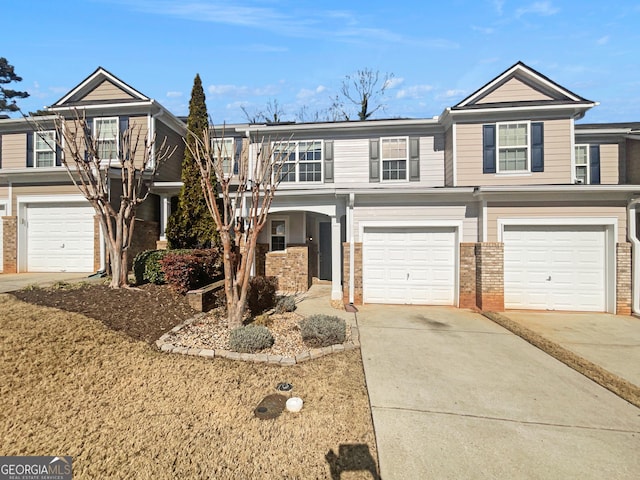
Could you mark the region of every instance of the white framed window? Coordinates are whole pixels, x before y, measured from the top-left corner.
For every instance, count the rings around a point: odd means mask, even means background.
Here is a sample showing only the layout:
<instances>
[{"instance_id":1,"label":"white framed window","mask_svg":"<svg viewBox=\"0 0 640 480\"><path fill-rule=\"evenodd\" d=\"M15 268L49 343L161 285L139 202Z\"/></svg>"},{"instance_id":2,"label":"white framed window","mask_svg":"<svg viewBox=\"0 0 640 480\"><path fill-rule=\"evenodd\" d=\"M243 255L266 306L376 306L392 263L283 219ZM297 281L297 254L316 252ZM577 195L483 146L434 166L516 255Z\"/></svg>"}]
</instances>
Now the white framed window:
<instances>
[{"instance_id":1,"label":"white framed window","mask_svg":"<svg viewBox=\"0 0 640 480\"><path fill-rule=\"evenodd\" d=\"M118 160L118 143L119 131L118 124L119 122L118 117L107 117L105 118L98 118L94 119L94 135L97 141L97 147L99 159L102 161L107 160Z\"/></svg>"},{"instance_id":2,"label":"white framed window","mask_svg":"<svg viewBox=\"0 0 640 480\"><path fill-rule=\"evenodd\" d=\"M225 137L227 138L217 138L210 140L212 141L213 153L215 156L216 162L219 155L222 161L222 169L225 176L230 176L234 174L235 150L234 138Z\"/></svg>"},{"instance_id":3,"label":"white framed window","mask_svg":"<svg viewBox=\"0 0 640 480\"><path fill-rule=\"evenodd\" d=\"M317 183L322 181L323 143L321 140L307 140L309 141L287 142L282 142L275 146L275 160L283 159L283 164L280 176L280 181L291 183L295 182L308 183Z\"/></svg>"},{"instance_id":4,"label":"white framed window","mask_svg":"<svg viewBox=\"0 0 640 480\"><path fill-rule=\"evenodd\" d=\"M272 219L270 223L270 251L281 251L286 249L286 220L282 219Z\"/></svg>"},{"instance_id":5,"label":"white framed window","mask_svg":"<svg viewBox=\"0 0 640 480\"><path fill-rule=\"evenodd\" d=\"M403 180L407 180L408 146L408 137L399 137L397 138L382 138L380 151L382 179L384 181Z\"/></svg>"},{"instance_id":6,"label":"white framed window","mask_svg":"<svg viewBox=\"0 0 640 480\"><path fill-rule=\"evenodd\" d=\"M34 132L34 147L33 152L34 158L33 167L51 167L55 166L56 147L55 140L56 136L55 131Z\"/></svg>"},{"instance_id":7,"label":"white framed window","mask_svg":"<svg viewBox=\"0 0 640 480\"><path fill-rule=\"evenodd\" d=\"M515 122L513 123L497 123L497 130L498 172L530 172L530 122Z\"/></svg>"},{"instance_id":8,"label":"white framed window","mask_svg":"<svg viewBox=\"0 0 640 480\"><path fill-rule=\"evenodd\" d=\"M575 183L582 184L590 184L590 158L589 145L576 144L575 147L575 171L574 173Z\"/></svg>"}]
</instances>

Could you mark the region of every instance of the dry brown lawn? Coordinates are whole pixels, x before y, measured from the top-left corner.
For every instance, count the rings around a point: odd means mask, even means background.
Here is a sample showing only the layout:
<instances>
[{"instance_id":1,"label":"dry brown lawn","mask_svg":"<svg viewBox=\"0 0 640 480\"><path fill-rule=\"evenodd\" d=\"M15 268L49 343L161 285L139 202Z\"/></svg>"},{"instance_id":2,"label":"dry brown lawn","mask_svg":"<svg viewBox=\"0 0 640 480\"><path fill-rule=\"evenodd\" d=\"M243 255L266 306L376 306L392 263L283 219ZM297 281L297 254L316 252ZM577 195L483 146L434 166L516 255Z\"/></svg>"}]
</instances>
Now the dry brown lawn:
<instances>
[{"instance_id":1,"label":"dry brown lawn","mask_svg":"<svg viewBox=\"0 0 640 480\"><path fill-rule=\"evenodd\" d=\"M163 354L141 341L137 341L81 314L24 303L9 295L0 296L0 455L72 455L74 478L171 479L209 478L222 479L331 479L331 465L347 468L369 467L369 454L376 459L375 440L359 351L344 352L292 367L285 367ZM286 412L274 420L258 420L252 412L263 397L275 392L275 384L285 381L294 384L294 394L305 399L303 411L297 414ZM373 478L364 470L342 474L342 478ZM346 452L359 452L352 458L345 458ZM344 455L336 460L333 453Z\"/></svg>"}]
</instances>

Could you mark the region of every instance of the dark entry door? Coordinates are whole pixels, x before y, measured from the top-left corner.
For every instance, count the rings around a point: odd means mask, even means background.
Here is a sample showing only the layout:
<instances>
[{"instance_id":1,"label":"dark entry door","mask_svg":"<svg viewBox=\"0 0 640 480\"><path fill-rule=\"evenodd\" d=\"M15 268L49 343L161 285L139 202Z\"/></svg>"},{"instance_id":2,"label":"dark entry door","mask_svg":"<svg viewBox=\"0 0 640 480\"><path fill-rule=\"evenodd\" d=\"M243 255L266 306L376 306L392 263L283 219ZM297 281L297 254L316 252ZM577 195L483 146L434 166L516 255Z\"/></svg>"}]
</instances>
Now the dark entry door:
<instances>
[{"instance_id":1,"label":"dark entry door","mask_svg":"<svg viewBox=\"0 0 640 480\"><path fill-rule=\"evenodd\" d=\"M319 251L320 255L319 276L320 280L331 280L331 266L332 262L331 241L331 222L319 222Z\"/></svg>"}]
</instances>

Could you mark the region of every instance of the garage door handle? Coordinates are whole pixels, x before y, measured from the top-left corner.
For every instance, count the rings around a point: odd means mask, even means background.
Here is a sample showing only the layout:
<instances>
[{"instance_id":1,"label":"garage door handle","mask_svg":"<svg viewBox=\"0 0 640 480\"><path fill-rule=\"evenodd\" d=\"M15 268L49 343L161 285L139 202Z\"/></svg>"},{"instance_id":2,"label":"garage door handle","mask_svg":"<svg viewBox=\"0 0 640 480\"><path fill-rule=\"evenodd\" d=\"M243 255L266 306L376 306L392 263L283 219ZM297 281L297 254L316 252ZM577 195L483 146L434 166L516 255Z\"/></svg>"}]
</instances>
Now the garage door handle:
<instances>
[{"instance_id":1,"label":"garage door handle","mask_svg":"<svg viewBox=\"0 0 640 480\"><path fill-rule=\"evenodd\" d=\"M63 243L61 246L61 248L65 248L65 244Z\"/></svg>"},{"instance_id":2,"label":"garage door handle","mask_svg":"<svg viewBox=\"0 0 640 480\"><path fill-rule=\"evenodd\" d=\"M405 279L409 280L409 273L407 273L407 278Z\"/></svg>"},{"instance_id":3,"label":"garage door handle","mask_svg":"<svg viewBox=\"0 0 640 480\"><path fill-rule=\"evenodd\" d=\"M551 276L548 276L547 281L551 281Z\"/></svg>"}]
</instances>

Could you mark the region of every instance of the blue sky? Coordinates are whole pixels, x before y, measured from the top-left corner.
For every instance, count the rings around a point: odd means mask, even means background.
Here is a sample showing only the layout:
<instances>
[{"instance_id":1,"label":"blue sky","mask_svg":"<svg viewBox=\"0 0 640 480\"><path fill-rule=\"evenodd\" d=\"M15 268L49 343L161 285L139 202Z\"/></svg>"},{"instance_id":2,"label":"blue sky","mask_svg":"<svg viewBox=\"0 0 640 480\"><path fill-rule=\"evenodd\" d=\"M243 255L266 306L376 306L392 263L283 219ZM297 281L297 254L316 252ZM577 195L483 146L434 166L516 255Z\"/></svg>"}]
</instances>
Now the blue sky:
<instances>
[{"instance_id":1,"label":"blue sky","mask_svg":"<svg viewBox=\"0 0 640 480\"><path fill-rule=\"evenodd\" d=\"M395 75L385 97L386 110L375 117L431 117L459 101L520 60L583 97L600 102L582 121L591 122L640 121L640 1L567 1L451 0L444 2L371 0L365 1L241 0L231 1L201 0L37 0L4 2L0 56L5 56L24 80L15 87L29 92L32 97L19 103L24 110L32 111L55 102L100 65L178 115L186 115L194 74L201 74L210 114L216 123L246 121L241 105L251 112L262 110L269 101L277 100L288 119L305 107L311 112L326 110L345 76L364 68Z\"/></svg>"}]
</instances>

